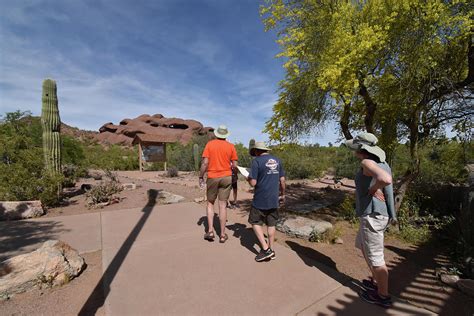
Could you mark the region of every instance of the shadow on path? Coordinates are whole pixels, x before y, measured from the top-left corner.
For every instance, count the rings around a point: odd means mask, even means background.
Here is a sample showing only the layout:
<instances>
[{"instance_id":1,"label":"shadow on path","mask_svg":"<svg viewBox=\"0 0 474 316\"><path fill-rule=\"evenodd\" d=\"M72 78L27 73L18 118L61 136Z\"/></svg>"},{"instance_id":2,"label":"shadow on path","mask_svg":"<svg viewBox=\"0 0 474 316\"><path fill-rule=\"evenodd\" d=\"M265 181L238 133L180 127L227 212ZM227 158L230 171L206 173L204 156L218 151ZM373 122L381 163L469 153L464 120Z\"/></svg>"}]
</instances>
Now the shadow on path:
<instances>
[{"instance_id":1,"label":"shadow on path","mask_svg":"<svg viewBox=\"0 0 474 316\"><path fill-rule=\"evenodd\" d=\"M213 225L215 233L216 238L218 239L218 236L220 236L221 229L220 227L220 223L218 215L215 212L214 214L213 221ZM200 226L204 226L204 233L206 233L209 231L209 227L207 219L207 216L203 216L198 220L197 225Z\"/></svg>"},{"instance_id":2,"label":"shadow on path","mask_svg":"<svg viewBox=\"0 0 474 316\"><path fill-rule=\"evenodd\" d=\"M432 240L427 243L419 246L414 246L408 249L403 249L389 245L385 246L388 250L392 251L398 255L399 261L395 263L388 263L391 282L390 287L393 294L416 305L430 310L440 315L464 315L469 316L474 315L474 300L458 290L449 287L441 283L435 273L435 269L443 266L448 267L451 265L449 256L445 254L437 243Z\"/></svg>"},{"instance_id":3,"label":"shadow on path","mask_svg":"<svg viewBox=\"0 0 474 316\"><path fill-rule=\"evenodd\" d=\"M63 224L53 220L44 221L22 220L16 221L0 222L0 263L10 257L34 250L40 246L39 244L52 239L58 239L61 234L70 231L63 228Z\"/></svg>"},{"instance_id":4,"label":"shadow on path","mask_svg":"<svg viewBox=\"0 0 474 316\"><path fill-rule=\"evenodd\" d=\"M101 278L85 303L82 307L78 315L95 315L98 309L103 306L110 291L110 286L118 271L139 234L156 204L156 199L158 196L159 190L148 190L148 202L142 210L143 214L135 226L110 263L107 269L103 274Z\"/></svg>"},{"instance_id":5,"label":"shadow on path","mask_svg":"<svg viewBox=\"0 0 474 316\"><path fill-rule=\"evenodd\" d=\"M363 312L375 315L396 315L400 314L409 315L426 315L429 313L422 311L417 313L402 306L395 306L388 310L382 308L377 306L371 305L362 301L356 293L360 291L362 288L360 282L349 276L338 271L336 264L331 258L323 254L312 248L302 246L295 242L291 241L286 241L286 243L303 261L307 266L314 267L340 283L354 291L355 293L345 293L343 297L336 299L332 305L324 306L335 315L359 315ZM319 312L314 315L327 315L327 314Z\"/></svg>"},{"instance_id":6,"label":"shadow on path","mask_svg":"<svg viewBox=\"0 0 474 316\"><path fill-rule=\"evenodd\" d=\"M229 230L233 231L233 236L240 239L240 242L242 246L246 248L251 252L257 255L259 252L256 250L255 245L259 245L258 241L252 228L246 226L246 225L240 223L236 223L234 224L226 226Z\"/></svg>"}]
</instances>

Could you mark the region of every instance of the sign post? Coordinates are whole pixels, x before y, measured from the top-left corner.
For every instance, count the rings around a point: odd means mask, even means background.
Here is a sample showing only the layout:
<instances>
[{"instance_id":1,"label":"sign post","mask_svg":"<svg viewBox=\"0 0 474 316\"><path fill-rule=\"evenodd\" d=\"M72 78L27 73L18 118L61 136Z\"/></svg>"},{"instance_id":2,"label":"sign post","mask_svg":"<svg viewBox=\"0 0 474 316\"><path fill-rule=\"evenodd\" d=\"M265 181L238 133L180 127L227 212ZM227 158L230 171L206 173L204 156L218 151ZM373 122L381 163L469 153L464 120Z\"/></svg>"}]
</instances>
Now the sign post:
<instances>
[{"instance_id":1,"label":"sign post","mask_svg":"<svg viewBox=\"0 0 474 316\"><path fill-rule=\"evenodd\" d=\"M139 150L139 167L141 172L144 171L144 165L147 163L160 162L164 162L164 171L167 171L166 142L167 143L172 141L168 141L162 137L157 136L153 135L139 134L134 137L133 144L138 144Z\"/></svg>"}]
</instances>

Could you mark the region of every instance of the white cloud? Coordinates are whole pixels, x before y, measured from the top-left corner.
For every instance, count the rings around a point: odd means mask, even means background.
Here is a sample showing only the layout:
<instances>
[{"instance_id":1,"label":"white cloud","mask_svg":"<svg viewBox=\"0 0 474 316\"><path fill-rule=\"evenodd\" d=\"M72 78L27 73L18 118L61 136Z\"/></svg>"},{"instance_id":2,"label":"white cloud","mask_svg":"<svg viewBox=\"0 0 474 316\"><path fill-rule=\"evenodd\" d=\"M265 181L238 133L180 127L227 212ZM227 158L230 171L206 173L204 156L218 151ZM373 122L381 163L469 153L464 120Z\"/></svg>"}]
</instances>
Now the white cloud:
<instances>
[{"instance_id":1,"label":"white cloud","mask_svg":"<svg viewBox=\"0 0 474 316\"><path fill-rule=\"evenodd\" d=\"M83 129L96 130L107 121L117 123L124 118L132 118L145 113L150 114L160 113L168 117L178 117L197 120L208 126L227 125L232 133L230 140L247 144L250 138L268 140L262 132L265 122L272 114L272 107L277 98L277 79L256 61L251 65L240 62L238 52L231 50L223 40L206 33L206 30L188 30L186 26L162 24L154 28L137 18L138 10L165 10L166 2L147 4L146 8L139 6L124 7L108 1L95 4L107 7L107 12L95 9L80 1L66 1L67 5L60 11L36 10L40 6L52 5L48 2L28 1L15 1L15 5L0 13L4 26L0 30L2 49L0 64L0 114L16 110L30 110L37 116L41 111L41 86L43 79L50 77L57 81L61 118L66 123ZM67 33L58 38L53 34L40 34L47 39L33 37L25 30L23 35L10 25L18 25L35 30L42 27L45 20L51 20L60 25L71 23L97 40L98 44L83 39L80 34ZM143 55L146 60L135 58L135 53ZM143 46L133 47L137 42L136 36L141 36L138 42ZM127 56L122 50L131 49L131 55ZM167 19L158 15L154 20ZM167 55L159 55L167 48ZM195 78L205 78L202 82Z\"/></svg>"}]
</instances>

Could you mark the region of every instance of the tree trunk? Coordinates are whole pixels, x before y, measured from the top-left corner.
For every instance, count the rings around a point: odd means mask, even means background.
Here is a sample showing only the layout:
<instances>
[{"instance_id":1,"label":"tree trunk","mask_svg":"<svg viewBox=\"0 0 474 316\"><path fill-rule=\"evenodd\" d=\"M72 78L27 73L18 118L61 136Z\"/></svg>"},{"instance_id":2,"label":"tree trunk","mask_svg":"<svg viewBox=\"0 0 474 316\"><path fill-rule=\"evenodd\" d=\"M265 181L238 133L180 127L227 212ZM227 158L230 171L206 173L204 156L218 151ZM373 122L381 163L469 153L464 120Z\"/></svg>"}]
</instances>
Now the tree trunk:
<instances>
[{"instance_id":1,"label":"tree trunk","mask_svg":"<svg viewBox=\"0 0 474 316\"><path fill-rule=\"evenodd\" d=\"M405 196L410 185L413 181L419 174L420 166L420 161L418 148L419 142L418 122L419 118L417 111L413 111L409 124L410 134L409 141L410 139L410 148L411 164L409 168L402 179L398 184L396 189L395 202L395 207L398 212Z\"/></svg>"},{"instance_id":2,"label":"tree trunk","mask_svg":"<svg viewBox=\"0 0 474 316\"><path fill-rule=\"evenodd\" d=\"M363 97L366 107L366 114L364 120L365 127L367 132L372 133L374 133L374 119L376 108L376 104L370 96L366 87L361 79L359 79L359 86L360 84L359 94Z\"/></svg>"},{"instance_id":3,"label":"tree trunk","mask_svg":"<svg viewBox=\"0 0 474 316\"><path fill-rule=\"evenodd\" d=\"M344 102L344 106L342 115L340 120L340 124L342 132L346 140L352 139L353 137L350 132L349 128L350 112L350 102Z\"/></svg>"}]
</instances>

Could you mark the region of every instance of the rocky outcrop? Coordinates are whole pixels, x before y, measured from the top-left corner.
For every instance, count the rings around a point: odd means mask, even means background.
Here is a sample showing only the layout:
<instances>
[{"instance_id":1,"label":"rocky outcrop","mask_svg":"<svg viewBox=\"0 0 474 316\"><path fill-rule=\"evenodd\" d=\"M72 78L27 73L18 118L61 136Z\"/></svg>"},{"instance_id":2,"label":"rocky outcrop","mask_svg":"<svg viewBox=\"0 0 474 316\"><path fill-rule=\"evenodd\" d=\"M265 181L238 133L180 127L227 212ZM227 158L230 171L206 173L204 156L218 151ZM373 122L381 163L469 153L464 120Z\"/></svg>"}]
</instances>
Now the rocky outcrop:
<instances>
[{"instance_id":1,"label":"rocky outcrop","mask_svg":"<svg viewBox=\"0 0 474 316\"><path fill-rule=\"evenodd\" d=\"M44 212L41 201L0 201L0 221L15 220L33 218L43 216Z\"/></svg>"},{"instance_id":2,"label":"rocky outcrop","mask_svg":"<svg viewBox=\"0 0 474 316\"><path fill-rule=\"evenodd\" d=\"M111 122L104 124L99 130L99 134L94 136L100 143L111 144L131 145L134 137L138 134L145 134L149 135L162 136L167 139L173 138L177 142L185 144L189 143L195 135L207 135L214 130L210 127L205 127L199 122L195 120L188 120L177 118L166 118L160 114L150 115L144 114L132 119L123 119L117 126Z\"/></svg>"},{"instance_id":3,"label":"rocky outcrop","mask_svg":"<svg viewBox=\"0 0 474 316\"><path fill-rule=\"evenodd\" d=\"M278 222L276 226L276 229L288 235L300 238L309 239L313 233L322 234L328 230L333 228L332 224L326 221L318 220L314 220L303 217L298 216L294 217L285 218Z\"/></svg>"},{"instance_id":4,"label":"rocky outcrop","mask_svg":"<svg viewBox=\"0 0 474 316\"><path fill-rule=\"evenodd\" d=\"M43 244L40 248L30 253L13 257L0 263L0 298L7 298L14 294L24 292L36 286L42 287L45 286L49 287L62 285L79 275L85 266L84 259L78 253L78 252L62 241L50 240Z\"/></svg>"}]
</instances>

